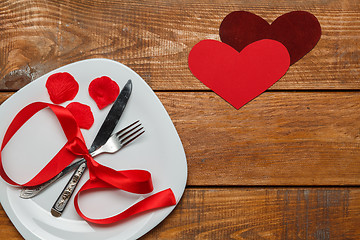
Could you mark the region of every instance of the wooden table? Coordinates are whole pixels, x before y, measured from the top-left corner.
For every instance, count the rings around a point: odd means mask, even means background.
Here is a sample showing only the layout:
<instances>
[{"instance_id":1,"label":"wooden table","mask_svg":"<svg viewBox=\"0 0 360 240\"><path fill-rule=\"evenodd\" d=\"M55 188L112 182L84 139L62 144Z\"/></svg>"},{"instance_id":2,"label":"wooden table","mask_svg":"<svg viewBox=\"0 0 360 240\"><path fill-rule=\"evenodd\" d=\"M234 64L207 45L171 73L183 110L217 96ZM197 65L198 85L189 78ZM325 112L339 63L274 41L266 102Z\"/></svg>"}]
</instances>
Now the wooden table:
<instances>
[{"instance_id":1,"label":"wooden table","mask_svg":"<svg viewBox=\"0 0 360 240\"><path fill-rule=\"evenodd\" d=\"M2 0L0 6L0 102L4 101L20 88L53 69L80 60L99 57L112 59L125 64L141 75L161 100L173 121L182 141L187 157L189 171L187 187L180 203L167 219L141 239L360 239L360 34L360 0L295 0L291 1L259 0L139 1L108 1ZM188 69L187 58L190 49L199 41L205 39L219 39L218 28L223 18L229 13L238 10L248 10L271 22L282 14L295 10L309 11L317 17L322 27L322 37L316 47L300 61L291 66L287 74L267 91L238 111L196 79ZM0 206L0 239L22 239L4 212Z\"/></svg>"}]
</instances>

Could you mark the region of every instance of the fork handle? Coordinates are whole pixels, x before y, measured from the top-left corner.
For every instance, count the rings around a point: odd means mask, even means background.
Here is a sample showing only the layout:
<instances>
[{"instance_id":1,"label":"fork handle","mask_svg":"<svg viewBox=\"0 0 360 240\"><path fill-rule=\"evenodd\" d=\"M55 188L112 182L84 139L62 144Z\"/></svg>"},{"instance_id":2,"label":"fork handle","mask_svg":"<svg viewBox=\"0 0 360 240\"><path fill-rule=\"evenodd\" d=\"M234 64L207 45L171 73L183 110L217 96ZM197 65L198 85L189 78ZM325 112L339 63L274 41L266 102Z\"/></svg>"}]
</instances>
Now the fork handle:
<instances>
[{"instance_id":1,"label":"fork handle","mask_svg":"<svg viewBox=\"0 0 360 240\"><path fill-rule=\"evenodd\" d=\"M60 217L71 197L75 189L81 178L87 167L86 162L83 162L76 170L73 174L63 190L56 201L51 209L51 214L56 217Z\"/></svg>"}]
</instances>

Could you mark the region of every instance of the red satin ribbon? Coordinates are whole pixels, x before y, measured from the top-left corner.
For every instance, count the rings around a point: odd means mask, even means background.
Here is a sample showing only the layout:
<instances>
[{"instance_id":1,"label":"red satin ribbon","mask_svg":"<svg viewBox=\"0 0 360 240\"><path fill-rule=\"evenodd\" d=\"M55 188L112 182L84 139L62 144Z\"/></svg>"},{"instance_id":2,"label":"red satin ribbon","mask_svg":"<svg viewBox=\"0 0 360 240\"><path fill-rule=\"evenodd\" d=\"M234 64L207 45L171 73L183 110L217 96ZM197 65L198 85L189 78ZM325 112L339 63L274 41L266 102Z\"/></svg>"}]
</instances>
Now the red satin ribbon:
<instances>
[{"instance_id":1,"label":"red satin ribbon","mask_svg":"<svg viewBox=\"0 0 360 240\"><path fill-rule=\"evenodd\" d=\"M130 170L118 171L100 164L94 160L88 152L84 139L73 115L64 107L47 103L39 102L35 102L22 109L15 117L8 128L3 139L0 152L0 175L8 184L19 186L34 186L45 182L55 176L78 156L82 156L86 159L90 174L90 178L81 188L76 195L74 201L75 209L81 217L90 222L100 224L110 224L142 212L164 207L175 205L176 203L175 196L170 188L154 194L133 205L126 210L112 217L101 219L95 219L85 216L80 209L78 202L79 194L82 192L99 188L106 188L121 189L133 193L142 194L151 193L153 189L150 172L143 170ZM26 122L35 114L41 110L49 107L56 116L68 140L62 148L55 156L38 174L25 184L19 184L12 180L6 173L3 167L1 156L1 152L12 137L22 126Z\"/></svg>"}]
</instances>

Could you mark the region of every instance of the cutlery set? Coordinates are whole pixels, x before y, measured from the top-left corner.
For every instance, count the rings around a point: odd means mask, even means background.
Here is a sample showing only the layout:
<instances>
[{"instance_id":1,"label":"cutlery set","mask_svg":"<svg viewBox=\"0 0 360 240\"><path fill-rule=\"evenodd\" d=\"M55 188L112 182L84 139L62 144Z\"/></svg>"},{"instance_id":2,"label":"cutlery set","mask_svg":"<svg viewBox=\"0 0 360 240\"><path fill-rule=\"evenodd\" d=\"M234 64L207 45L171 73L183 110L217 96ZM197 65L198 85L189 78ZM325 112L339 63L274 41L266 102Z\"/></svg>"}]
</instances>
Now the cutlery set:
<instances>
[{"instance_id":1,"label":"cutlery set","mask_svg":"<svg viewBox=\"0 0 360 240\"><path fill-rule=\"evenodd\" d=\"M88 150L90 155L94 157L102 153L114 153L120 150L143 134L145 132L139 120L135 122L115 133L113 132L125 108L132 91L132 81L129 79L113 104L98 132L91 146ZM20 197L26 199L31 198L35 196L71 171L76 169L63 190L55 202L51 210L52 216L60 217L65 208L77 185L86 169L86 161L84 158L74 162L65 168L57 175L45 183L32 187L25 187L21 189Z\"/></svg>"}]
</instances>

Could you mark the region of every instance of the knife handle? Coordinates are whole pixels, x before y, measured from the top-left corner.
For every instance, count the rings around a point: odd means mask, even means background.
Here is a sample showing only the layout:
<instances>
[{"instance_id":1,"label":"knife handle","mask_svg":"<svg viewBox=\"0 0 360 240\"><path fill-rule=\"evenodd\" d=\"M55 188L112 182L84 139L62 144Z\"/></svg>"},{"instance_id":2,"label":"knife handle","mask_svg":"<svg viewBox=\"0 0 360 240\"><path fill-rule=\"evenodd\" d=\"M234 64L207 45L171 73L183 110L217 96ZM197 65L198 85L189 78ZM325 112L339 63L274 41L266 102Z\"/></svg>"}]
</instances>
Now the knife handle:
<instances>
[{"instance_id":1,"label":"knife handle","mask_svg":"<svg viewBox=\"0 0 360 240\"><path fill-rule=\"evenodd\" d=\"M71 164L65 168L57 175L48 181L36 186L30 187L24 187L22 188L20 193L20 197L26 199L31 198L38 195L39 193L48 187L74 169L78 167L78 166L86 161L85 159L81 159Z\"/></svg>"},{"instance_id":2,"label":"knife handle","mask_svg":"<svg viewBox=\"0 0 360 240\"><path fill-rule=\"evenodd\" d=\"M62 214L74 191L81 178L87 167L85 162L79 166L73 174L65 187L61 193L51 209L51 214L55 217L60 217Z\"/></svg>"}]
</instances>

